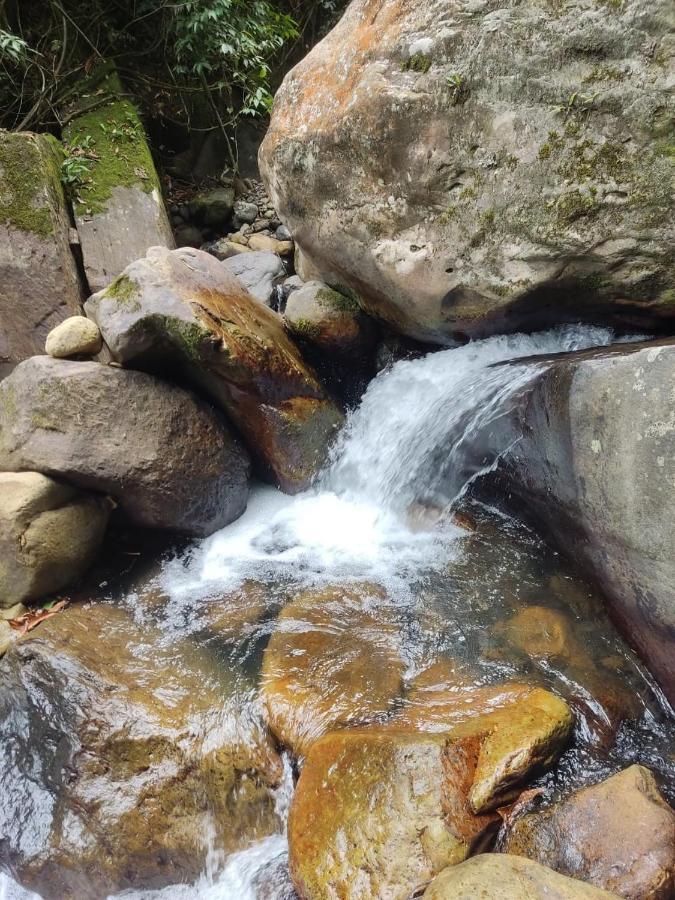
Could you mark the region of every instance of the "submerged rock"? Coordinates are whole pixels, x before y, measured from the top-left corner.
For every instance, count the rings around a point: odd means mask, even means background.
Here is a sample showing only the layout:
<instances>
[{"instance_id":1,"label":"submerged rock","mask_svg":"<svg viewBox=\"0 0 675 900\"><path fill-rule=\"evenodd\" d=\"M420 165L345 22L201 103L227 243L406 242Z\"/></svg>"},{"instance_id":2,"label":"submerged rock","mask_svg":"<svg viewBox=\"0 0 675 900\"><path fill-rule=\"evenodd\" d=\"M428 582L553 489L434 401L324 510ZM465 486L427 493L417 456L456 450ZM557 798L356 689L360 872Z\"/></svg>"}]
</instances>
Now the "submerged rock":
<instances>
[{"instance_id":1,"label":"submerged rock","mask_svg":"<svg viewBox=\"0 0 675 900\"><path fill-rule=\"evenodd\" d=\"M102 541L113 504L104 497L87 494L36 472L0 472L0 608L10 609L25 601L38 599L64 587L79 578L94 560Z\"/></svg>"},{"instance_id":2,"label":"submerged rock","mask_svg":"<svg viewBox=\"0 0 675 900\"><path fill-rule=\"evenodd\" d=\"M15 362L42 351L48 332L63 319L80 312L81 293L76 264L69 242L69 214L60 179L61 151L56 141L48 136L28 133L11 133L2 131L0 138L0 363Z\"/></svg>"},{"instance_id":3,"label":"submerged rock","mask_svg":"<svg viewBox=\"0 0 675 900\"><path fill-rule=\"evenodd\" d=\"M112 285L86 301L86 313L97 322L115 359L125 365L161 370L182 369L186 377L204 390L226 411L248 444L263 473L285 491L293 493L306 488L325 461L328 447L343 417L284 331L280 317L257 302L215 258L199 250L182 249L170 252L162 248L152 248L145 259L136 260Z\"/></svg>"},{"instance_id":4,"label":"submerged rock","mask_svg":"<svg viewBox=\"0 0 675 900\"><path fill-rule=\"evenodd\" d=\"M261 679L261 688L267 710L270 727L277 738L299 756L305 755L311 746L321 735L334 728L365 723L386 715L402 692L403 663L399 630L394 608L380 588L370 585L348 585L306 592L284 607L265 651Z\"/></svg>"},{"instance_id":5,"label":"submerged rock","mask_svg":"<svg viewBox=\"0 0 675 900\"><path fill-rule=\"evenodd\" d=\"M6 753L0 772L0 861L23 883L51 900L96 900L126 888L146 889L196 881L205 865L210 842L230 853L281 829L271 792L281 779L281 762L266 736L251 698L252 686L241 683L187 641L162 642L162 635L150 626L139 627L127 613L107 602L68 609L13 645L0 664L0 734Z\"/></svg>"},{"instance_id":6,"label":"submerged rock","mask_svg":"<svg viewBox=\"0 0 675 900\"><path fill-rule=\"evenodd\" d=\"M632 900L667 900L675 892L675 814L660 794L652 773L642 766L634 765L601 783L581 790L549 808L520 818L509 828L503 846L505 852L526 856L567 875L581 879Z\"/></svg>"},{"instance_id":7,"label":"submerged rock","mask_svg":"<svg viewBox=\"0 0 675 900\"><path fill-rule=\"evenodd\" d=\"M474 335L610 315L624 322L658 325L675 316L670 194L668 65L670 0L625 0L621 4L563 0L552 10L536 1L461 6L448 0L411 4L400 0L353 0L337 27L289 72L276 96L271 124L260 152L261 172L276 209L322 281L353 290L367 309L410 337L443 341L458 333Z\"/></svg>"},{"instance_id":8,"label":"submerged rock","mask_svg":"<svg viewBox=\"0 0 675 900\"><path fill-rule=\"evenodd\" d=\"M503 458L496 485L515 507L534 519L575 562L583 567L602 587L614 616L671 699L675 702L675 671L672 660L675 625L675 555L673 542L675 498L675 426L672 389L675 378L675 341L665 340L568 354L550 364L517 406L509 427L518 439Z\"/></svg>"},{"instance_id":9,"label":"submerged rock","mask_svg":"<svg viewBox=\"0 0 675 900\"><path fill-rule=\"evenodd\" d=\"M0 385L0 470L35 470L114 497L129 520L139 526L172 530L199 536L210 534L238 517L247 506L249 465L248 455L211 408L186 391L144 373L103 366L95 362L72 362L43 356L24 361Z\"/></svg>"},{"instance_id":10,"label":"submerged rock","mask_svg":"<svg viewBox=\"0 0 675 900\"><path fill-rule=\"evenodd\" d=\"M84 316L72 316L50 331L47 337L45 345L45 352L55 358L66 358L83 355L88 356L93 356L100 352L102 345L102 338L98 326L92 321Z\"/></svg>"},{"instance_id":11,"label":"submerged rock","mask_svg":"<svg viewBox=\"0 0 675 900\"><path fill-rule=\"evenodd\" d=\"M446 735L383 732L374 729L361 731L347 730L326 735L311 747L300 777L290 811L288 830L291 877L302 900L320 900L332 896L347 899L386 897L390 900L406 900L447 866L461 862L497 827L498 815L491 813L475 816L466 799L473 777L473 760L461 745L454 745Z\"/></svg>"},{"instance_id":12,"label":"submerged rock","mask_svg":"<svg viewBox=\"0 0 675 900\"><path fill-rule=\"evenodd\" d=\"M619 896L574 879L563 876L546 867L523 858L501 854L482 854L456 866L448 867L435 877L423 895L426 900L477 900L481 898L492 900L609 900Z\"/></svg>"}]
</instances>

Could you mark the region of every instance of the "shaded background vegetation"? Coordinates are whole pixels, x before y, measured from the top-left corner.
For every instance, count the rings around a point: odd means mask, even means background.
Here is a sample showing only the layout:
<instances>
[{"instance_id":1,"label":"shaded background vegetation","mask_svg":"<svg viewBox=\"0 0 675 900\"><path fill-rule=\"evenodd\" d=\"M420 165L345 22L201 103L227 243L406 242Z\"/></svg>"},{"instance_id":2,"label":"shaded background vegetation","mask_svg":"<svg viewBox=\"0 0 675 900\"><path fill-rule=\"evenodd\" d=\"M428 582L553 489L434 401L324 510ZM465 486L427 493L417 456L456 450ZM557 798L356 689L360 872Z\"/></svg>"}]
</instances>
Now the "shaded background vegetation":
<instances>
[{"instance_id":1,"label":"shaded background vegetation","mask_svg":"<svg viewBox=\"0 0 675 900\"><path fill-rule=\"evenodd\" d=\"M49 131L59 136L75 110L97 106L96 75L104 64L115 64L125 87L140 107L156 148L178 152L213 131L222 135L226 168L238 169L238 129L243 121L264 120L271 108L273 91L285 72L331 26L347 3L343 0L115 0L0 0L0 127L12 130Z\"/></svg>"}]
</instances>

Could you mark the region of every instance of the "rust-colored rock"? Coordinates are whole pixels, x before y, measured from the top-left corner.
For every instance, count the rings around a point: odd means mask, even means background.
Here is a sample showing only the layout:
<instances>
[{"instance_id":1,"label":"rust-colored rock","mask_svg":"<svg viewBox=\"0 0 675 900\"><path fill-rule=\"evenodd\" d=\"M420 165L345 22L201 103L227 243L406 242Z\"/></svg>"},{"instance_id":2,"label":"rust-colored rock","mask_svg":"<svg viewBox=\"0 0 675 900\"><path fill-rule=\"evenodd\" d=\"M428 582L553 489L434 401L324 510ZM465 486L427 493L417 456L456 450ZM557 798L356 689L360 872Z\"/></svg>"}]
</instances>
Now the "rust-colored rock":
<instances>
[{"instance_id":1,"label":"rust-colored rock","mask_svg":"<svg viewBox=\"0 0 675 900\"><path fill-rule=\"evenodd\" d=\"M474 815L467 800L476 759L470 742L455 744L445 735L398 733L374 729L340 731L326 735L311 747L295 792L289 819L289 851L291 875L302 900L385 898L389 900L406 900L446 866L461 862L496 827L496 814Z\"/></svg>"},{"instance_id":2,"label":"rust-colored rock","mask_svg":"<svg viewBox=\"0 0 675 900\"><path fill-rule=\"evenodd\" d=\"M502 854L482 854L456 866L447 868L434 879L423 895L426 900L618 900L617 895L559 874L545 867L524 858Z\"/></svg>"},{"instance_id":3,"label":"rust-colored rock","mask_svg":"<svg viewBox=\"0 0 675 900\"><path fill-rule=\"evenodd\" d=\"M343 587L330 587L302 594L283 609L264 655L261 683L271 729L280 741L299 755L305 755L313 742L326 732L335 728L366 723L386 715L401 694L404 665L400 655L400 639L394 609L382 590L371 585L350 585Z\"/></svg>"},{"instance_id":4,"label":"rust-colored rock","mask_svg":"<svg viewBox=\"0 0 675 900\"><path fill-rule=\"evenodd\" d=\"M281 764L250 698L252 686L232 677L215 659L188 640L166 644L154 626L139 627L126 612L107 602L69 608L13 645L0 663L0 739L9 752L0 768L0 863L15 872L18 879L50 900L96 900L126 888L147 889L196 880L205 865L209 830L216 846L232 852L281 829L271 791L281 778ZM26 772L30 772L31 790L26 792Z\"/></svg>"},{"instance_id":5,"label":"rust-colored rock","mask_svg":"<svg viewBox=\"0 0 675 900\"><path fill-rule=\"evenodd\" d=\"M596 785L581 790L544 811L529 814L515 821L506 837L503 848L506 852L526 856L569 876L575 877L616 893L628 900L666 900L673 897L675 889L675 814L660 794L652 773L642 766L634 765Z\"/></svg>"},{"instance_id":6,"label":"rust-colored rock","mask_svg":"<svg viewBox=\"0 0 675 900\"><path fill-rule=\"evenodd\" d=\"M325 461L328 445L343 417L284 331L281 318L256 300L212 255L188 247L173 251L157 247L148 251L147 257L130 264L118 279L86 302L86 313L97 322L114 358L126 366L180 372L225 410L243 436L265 476L290 493L305 489Z\"/></svg>"}]
</instances>

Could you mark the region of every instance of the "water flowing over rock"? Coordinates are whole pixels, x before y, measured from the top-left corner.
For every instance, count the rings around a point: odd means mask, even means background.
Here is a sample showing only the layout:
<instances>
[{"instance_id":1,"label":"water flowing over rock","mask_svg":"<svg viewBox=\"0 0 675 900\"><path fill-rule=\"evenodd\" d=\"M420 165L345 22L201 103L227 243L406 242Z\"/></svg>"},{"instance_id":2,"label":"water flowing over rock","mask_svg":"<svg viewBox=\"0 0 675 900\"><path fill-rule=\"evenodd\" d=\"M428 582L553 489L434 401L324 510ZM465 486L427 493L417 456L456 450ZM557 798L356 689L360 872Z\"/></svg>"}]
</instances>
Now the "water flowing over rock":
<instances>
[{"instance_id":1,"label":"water flowing over rock","mask_svg":"<svg viewBox=\"0 0 675 900\"><path fill-rule=\"evenodd\" d=\"M63 319L80 312L81 293L75 260L69 245L69 215L60 179L61 154L56 142L45 135L1 132L0 140L0 363L15 362L42 351L47 333Z\"/></svg>"},{"instance_id":2,"label":"water flowing over rock","mask_svg":"<svg viewBox=\"0 0 675 900\"><path fill-rule=\"evenodd\" d=\"M334 728L364 723L386 715L402 692L403 661L401 655L400 627L394 606L376 585L345 585L310 591L296 598L284 608L277 621L276 628L265 651L262 674L262 692L266 704L270 726L277 738L301 757L321 735Z\"/></svg>"},{"instance_id":3,"label":"water flowing over rock","mask_svg":"<svg viewBox=\"0 0 675 900\"><path fill-rule=\"evenodd\" d=\"M607 595L613 615L668 694L675 702L675 675L671 661L675 636L675 556L673 538L675 527L675 422L673 418L673 385L675 381L675 342L668 340L572 354L551 363L516 409L512 434L520 437L503 459L500 480L514 503L545 526L559 547L596 577Z\"/></svg>"},{"instance_id":4,"label":"water flowing over rock","mask_svg":"<svg viewBox=\"0 0 675 900\"><path fill-rule=\"evenodd\" d=\"M139 627L127 613L107 602L69 608L14 645L0 663L0 733L4 754L0 775L0 862L48 900L97 900L129 887L152 888L196 879L206 863L210 835L213 846L231 852L280 830L272 791L282 777L282 766L256 714L251 685L240 684L211 658L189 643L162 645L162 634L149 626ZM30 771L30 790L24 779Z\"/></svg>"},{"instance_id":5,"label":"water flowing over rock","mask_svg":"<svg viewBox=\"0 0 675 900\"><path fill-rule=\"evenodd\" d=\"M675 316L670 196L668 63L671 55L669 0L625 0L621 4L563 0L553 6L540 1L468 4L445 0L353 0L337 27L289 73L275 99L271 125L260 153L261 171L276 209L320 279L354 293L365 308L412 337L442 341L457 333L477 335L572 320L605 318L655 326Z\"/></svg>"},{"instance_id":6,"label":"water flowing over rock","mask_svg":"<svg viewBox=\"0 0 675 900\"><path fill-rule=\"evenodd\" d=\"M526 859L502 854L482 854L456 866L446 868L432 882L423 895L426 900L476 900L482 898L493 900L534 900L538 898L551 900L618 900L618 895L561 875L545 867Z\"/></svg>"},{"instance_id":7,"label":"water flowing over rock","mask_svg":"<svg viewBox=\"0 0 675 900\"><path fill-rule=\"evenodd\" d=\"M106 498L87 494L36 472L0 473L0 608L9 609L24 601L37 599L62 588L78 578L93 561L102 542L112 505Z\"/></svg>"},{"instance_id":8,"label":"water flowing over rock","mask_svg":"<svg viewBox=\"0 0 675 900\"><path fill-rule=\"evenodd\" d=\"M506 852L526 856L567 875L584 880L631 900L668 900L675 890L675 814L660 794L652 772L641 766L633 766L595 786L583 789L548 809L522 817L509 829L503 847Z\"/></svg>"},{"instance_id":9,"label":"water flowing over rock","mask_svg":"<svg viewBox=\"0 0 675 900\"><path fill-rule=\"evenodd\" d=\"M127 366L182 373L223 408L241 433L264 474L289 493L305 489L325 462L328 445L343 417L283 329L281 318L258 303L220 263L207 253L186 248L170 252L162 248L152 248L146 258L134 261L112 285L89 299L85 306L88 315L96 321L115 359Z\"/></svg>"},{"instance_id":10,"label":"water flowing over rock","mask_svg":"<svg viewBox=\"0 0 675 900\"><path fill-rule=\"evenodd\" d=\"M0 385L0 469L13 471L28 469L66 480L83 488L112 495L128 519L138 526L174 530L194 535L210 534L239 516L246 507L250 463L243 447L229 432L214 410L186 391L141 372L127 371L93 362L75 362L43 356L24 361Z\"/></svg>"}]
</instances>

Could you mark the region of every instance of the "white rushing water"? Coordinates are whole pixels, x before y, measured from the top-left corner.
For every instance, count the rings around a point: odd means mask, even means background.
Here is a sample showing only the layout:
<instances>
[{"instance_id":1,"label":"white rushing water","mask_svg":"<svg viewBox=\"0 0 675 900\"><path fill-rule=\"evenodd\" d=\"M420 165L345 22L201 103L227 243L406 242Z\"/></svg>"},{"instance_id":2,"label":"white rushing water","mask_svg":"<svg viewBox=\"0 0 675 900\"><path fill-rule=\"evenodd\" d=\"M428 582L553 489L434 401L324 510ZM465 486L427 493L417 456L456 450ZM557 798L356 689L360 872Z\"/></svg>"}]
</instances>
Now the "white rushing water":
<instances>
[{"instance_id":1,"label":"white rushing water","mask_svg":"<svg viewBox=\"0 0 675 900\"><path fill-rule=\"evenodd\" d=\"M533 357L611 343L611 330L588 326L569 326L537 334L494 337L411 361L401 361L374 380L339 438L329 467L312 490L292 498L262 485L253 491L247 512L236 522L166 564L157 582L176 607L233 587L250 577L261 579L293 578L294 582L336 581L345 578L374 580L399 593L420 570L447 563L463 532L438 514L460 495L476 474L492 467L508 446L495 445L492 425L509 411L512 404L542 366L526 362L501 367L493 364L522 357ZM274 864L286 855L285 836L279 833L225 859L211 846L207 870L196 884L171 886L160 891L131 891L116 896L136 900L257 900L256 880L270 872L265 898L281 900L288 896L288 880L275 874ZM31 900L34 896L0 874L0 900ZM278 798L283 821L292 791L290 767ZM436 527L418 527L429 516ZM476 457L476 444L487 447Z\"/></svg>"},{"instance_id":2,"label":"white rushing water","mask_svg":"<svg viewBox=\"0 0 675 900\"><path fill-rule=\"evenodd\" d=\"M277 578L286 575L312 582L345 578L374 580L392 589L403 590L415 572L447 562L450 544L463 533L443 518L432 529L421 527L458 496L477 473L490 468L507 446L491 446L494 421L506 414L518 394L540 369L530 363L494 366L498 362L609 344L613 332L593 326L569 326L537 334L494 337L411 361L401 361L374 380L348 422L333 451L332 462L314 489L293 498L263 485L253 491L245 516L165 567L160 586L177 602L236 586L247 578ZM475 447L480 440L488 450L476 458Z\"/></svg>"}]
</instances>

